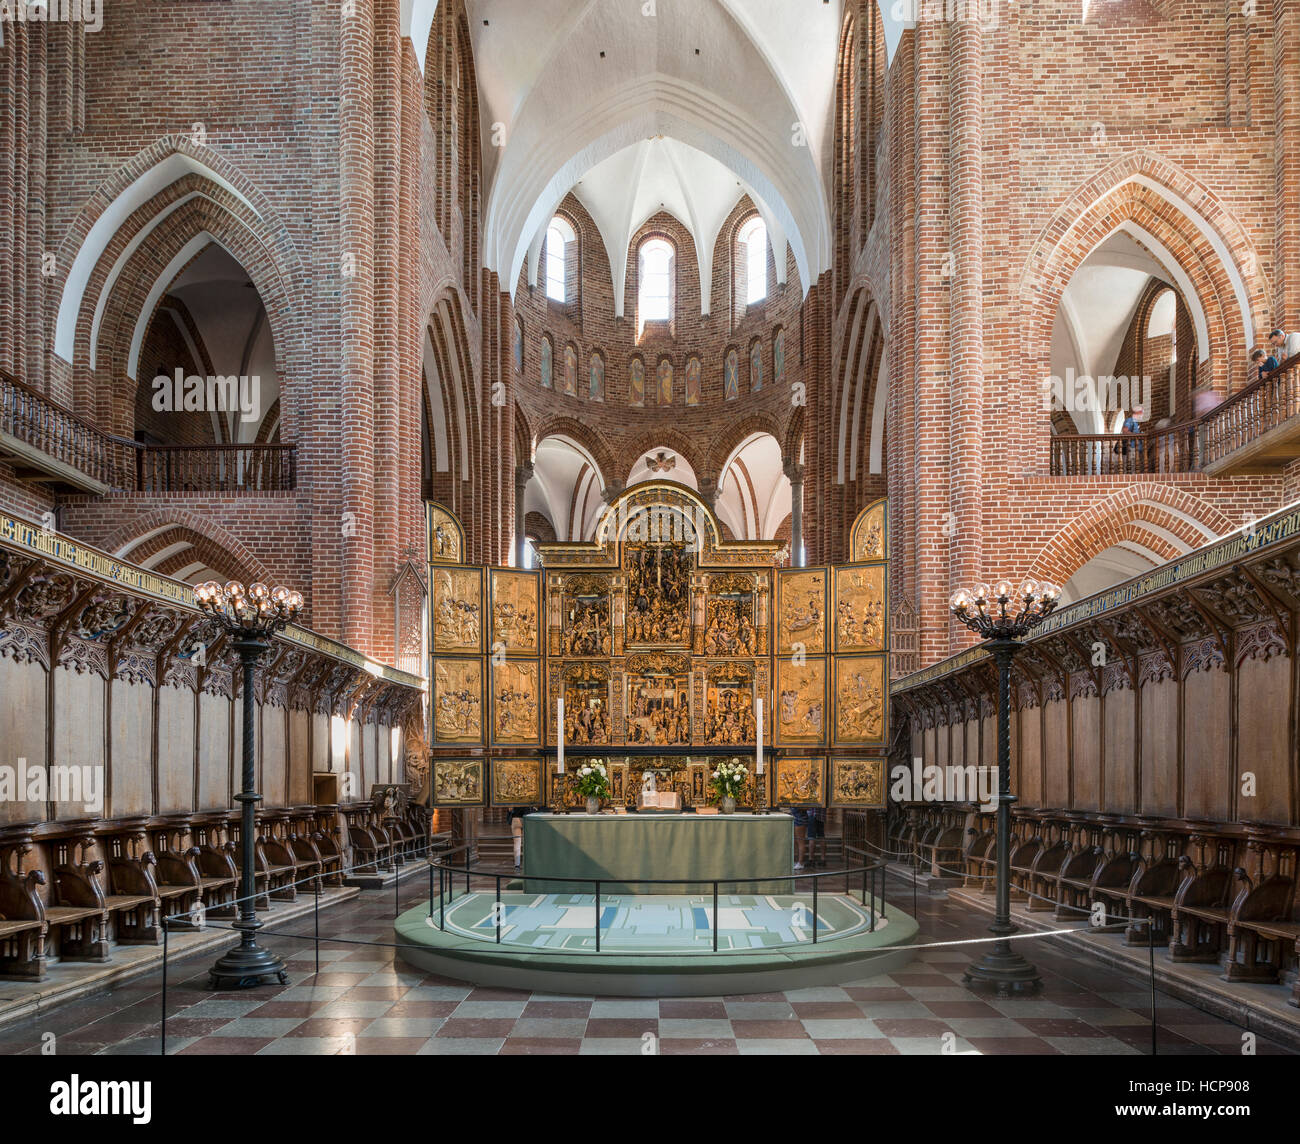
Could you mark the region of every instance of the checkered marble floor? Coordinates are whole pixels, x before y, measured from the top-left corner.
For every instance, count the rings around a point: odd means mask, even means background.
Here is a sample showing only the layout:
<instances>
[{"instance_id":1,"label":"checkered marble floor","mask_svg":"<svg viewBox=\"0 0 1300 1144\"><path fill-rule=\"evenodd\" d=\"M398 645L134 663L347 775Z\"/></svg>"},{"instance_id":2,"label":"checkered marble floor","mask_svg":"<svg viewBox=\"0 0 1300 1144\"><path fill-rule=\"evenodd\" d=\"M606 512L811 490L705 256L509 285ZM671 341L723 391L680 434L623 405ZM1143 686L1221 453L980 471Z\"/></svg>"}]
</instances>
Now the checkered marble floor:
<instances>
[{"instance_id":1,"label":"checkered marble floor","mask_svg":"<svg viewBox=\"0 0 1300 1144\"><path fill-rule=\"evenodd\" d=\"M167 1051L178 1054L667 1054L1144 1054L1150 1051L1149 982L1079 959L1049 940L1031 940L1020 947L1044 975L1045 991L1035 999L984 999L963 988L959 979L977 946L926 950L904 970L844 985L749 995L686 999L586 998L479 987L411 969L380 945L322 943L318 976L311 941L270 934L264 943L286 959L292 983L248 992L212 993L206 987L207 957L173 965L168 980ZM58 1054L158 1054L161 973L27 1021L0 1027L0 1054L38 1053L52 1032ZM1176 1000L1158 997L1160 1055L1241 1053L1243 1030ZM393 895L375 891L321 916L321 933L358 942L392 942ZM920 902L921 942L986 936L988 917L953 901ZM402 909L416 905L421 889L413 882L402 895ZM1283 1055L1287 1050L1260 1037L1256 1052ZM911 911L911 896L889 894L890 903Z\"/></svg>"}]
</instances>

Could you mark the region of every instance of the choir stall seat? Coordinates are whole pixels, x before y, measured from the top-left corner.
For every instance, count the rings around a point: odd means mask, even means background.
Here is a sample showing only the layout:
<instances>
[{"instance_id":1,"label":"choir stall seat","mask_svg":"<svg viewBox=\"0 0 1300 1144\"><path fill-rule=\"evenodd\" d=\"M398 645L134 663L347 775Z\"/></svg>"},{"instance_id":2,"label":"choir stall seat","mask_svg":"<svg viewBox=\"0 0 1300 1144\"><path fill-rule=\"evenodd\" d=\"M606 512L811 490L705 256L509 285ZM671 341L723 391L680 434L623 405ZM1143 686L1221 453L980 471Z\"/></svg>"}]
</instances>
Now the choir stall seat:
<instances>
[{"instance_id":1,"label":"choir stall seat","mask_svg":"<svg viewBox=\"0 0 1300 1144\"><path fill-rule=\"evenodd\" d=\"M24 859L32 850L30 829L20 828L0 833L0 978L27 981L41 981L47 977L47 951L48 920L39 889L46 884L44 872L38 869L24 870Z\"/></svg>"}]
</instances>

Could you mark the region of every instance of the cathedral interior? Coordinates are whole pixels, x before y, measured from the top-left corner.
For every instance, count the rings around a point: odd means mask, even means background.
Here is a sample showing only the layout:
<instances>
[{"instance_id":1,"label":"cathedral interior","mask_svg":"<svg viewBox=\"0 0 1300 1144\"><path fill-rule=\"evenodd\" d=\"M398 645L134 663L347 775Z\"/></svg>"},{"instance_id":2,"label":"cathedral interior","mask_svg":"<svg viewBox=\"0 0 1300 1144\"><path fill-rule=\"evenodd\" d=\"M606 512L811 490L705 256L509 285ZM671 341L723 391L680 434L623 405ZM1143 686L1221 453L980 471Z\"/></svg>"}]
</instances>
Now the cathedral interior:
<instances>
[{"instance_id":1,"label":"cathedral interior","mask_svg":"<svg viewBox=\"0 0 1300 1144\"><path fill-rule=\"evenodd\" d=\"M480 1055L1083 1056L1115 1078L1139 1075L1126 1056L1285 1058L1300 1047L1300 0L0 0L0 1056L55 1056ZM1286 1100L1260 1083L1214 1100Z\"/></svg>"}]
</instances>

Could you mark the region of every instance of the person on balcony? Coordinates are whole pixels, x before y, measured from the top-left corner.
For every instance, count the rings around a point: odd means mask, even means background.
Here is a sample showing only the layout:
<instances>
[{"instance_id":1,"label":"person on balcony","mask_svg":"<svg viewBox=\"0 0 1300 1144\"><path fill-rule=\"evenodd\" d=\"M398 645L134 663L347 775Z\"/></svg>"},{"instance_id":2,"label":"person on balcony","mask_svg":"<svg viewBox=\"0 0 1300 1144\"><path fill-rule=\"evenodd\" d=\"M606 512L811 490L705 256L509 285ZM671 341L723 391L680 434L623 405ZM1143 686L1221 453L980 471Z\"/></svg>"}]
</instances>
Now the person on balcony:
<instances>
[{"instance_id":1,"label":"person on balcony","mask_svg":"<svg viewBox=\"0 0 1300 1144\"><path fill-rule=\"evenodd\" d=\"M1141 406L1135 406L1126 416L1122 425L1119 449L1123 457L1123 467L1125 472L1135 472L1141 465L1140 450L1141 446L1140 442L1128 439L1141 434L1140 420L1145 412Z\"/></svg>"},{"instance_id":2,"label":"person on balcony","mask_svg":"<svg viewBox=\"0 0 1300 1144\"><path fill-rule=\"evenodd\" d=\"M1269 341L1271 348L1271 355L1278 360L1279 364L1286 361L1300 353L1300 332L1289 334L1280 329L1274 329L1269 336Z\"/></svg>"},{"instance_id":3,"label":"person on balcony","mask_svg":"<svg viewBox=\"0 0 1300 1144\"><path fill-rule=\"evenodd\" d=\"M1257 367L1256 372L1256 380L1262 379L1269 373L1278 368L1279 363L1277 357L1270 355L1265 356L1265 351L1261 348L1256 348L1251 355L1251 362L1253 367Z\"/></svg>"}]
</instances>

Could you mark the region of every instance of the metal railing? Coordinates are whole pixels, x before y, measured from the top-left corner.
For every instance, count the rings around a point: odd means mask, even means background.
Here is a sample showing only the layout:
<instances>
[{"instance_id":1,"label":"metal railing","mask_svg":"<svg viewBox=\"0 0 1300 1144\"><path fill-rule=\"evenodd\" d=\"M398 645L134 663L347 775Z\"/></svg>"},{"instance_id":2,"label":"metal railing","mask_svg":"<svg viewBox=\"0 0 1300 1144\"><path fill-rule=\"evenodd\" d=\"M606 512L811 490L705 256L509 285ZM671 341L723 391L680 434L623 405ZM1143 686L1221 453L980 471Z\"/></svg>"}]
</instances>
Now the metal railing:
<instances>
[{"instance_id":1,"label":"metal railing","mask_svg":"<svg viewBox=\"0 0 1300 1144\"><path fill-rule=\"evenodd\" d=\"M1282 363L1276 370L1226 398L1220 405L1191 422L1136 434L1056 435L1051 438L1049 475L1066 477L1190 473L1204 470L1300 414L1300 354Z\"/></svg>"},{"instance_id":2,"label":"metal railing","mask_svg":"<svg viewBox=\"0 0 1300 1144\"><path fill-rule=\"evenodd\" d=\"M501 898L502 879L520 880L526 886L529 881L579 885L593 887L595 906L595 953L601 953L601 885L672 886L710 886L712 893L712 953L718 952L718 927L719 887L780 882L789 882L794 893L796 883L812 880L812 944L818 943L819 880L844 877L844 895L852 893L850 877L861 875L859 891L862 906L870 911L869 932L874 933L879 912L877 902L883 908L884 861L877 861L853 868L813 874L809 873L747 877L699 878L631 878L611 876L602 879L569 877L544 874L503 873L497 870L471 868L467 860L463 867L448 865L449 852L429 859L429 925L433 923L435 898L437 902L438 930L446 932L446 904L454 899L457 878L464 876L464 894L470 894L470 877L493 878L495 885L493 916L496 924L493 944L501 945L504 913ZM803 943L797 941L764 946L752 950L730 950L732 954L761 953ZM545 949L529 946L529 953L547 953ZM437 893L434 886L434 870L438 873ZM881 893L876 893L878 877ZM572 950L554 951L569 954Z\"/></svg>"},{"instance_id":3,"label":"metal railing","mask_svg":"<svg viewBox=\"0 0 1300 1144\"><path fill-rule=\"evenodd\" d=\"M200 492L264 493L296 489L296 446L283 444L223 444L188 446L148 446L100 431L70 411L7 374L0 372L0 431L97 483L115 490L150 493Z\"/></svg>"}]
</instances>

